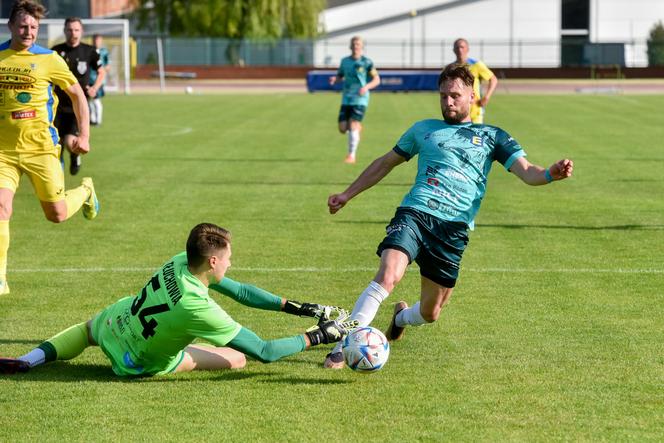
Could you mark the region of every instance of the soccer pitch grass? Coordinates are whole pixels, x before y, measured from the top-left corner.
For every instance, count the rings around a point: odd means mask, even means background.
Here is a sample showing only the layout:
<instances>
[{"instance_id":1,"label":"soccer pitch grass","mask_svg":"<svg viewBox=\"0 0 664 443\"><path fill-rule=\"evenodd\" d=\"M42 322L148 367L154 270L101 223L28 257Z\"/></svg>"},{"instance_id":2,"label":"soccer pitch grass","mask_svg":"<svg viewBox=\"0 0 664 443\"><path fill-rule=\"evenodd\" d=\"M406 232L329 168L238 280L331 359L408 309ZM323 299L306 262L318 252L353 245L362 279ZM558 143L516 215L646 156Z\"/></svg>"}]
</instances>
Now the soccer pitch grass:
<instances>
[{"instance_id":1,"label":"soccer pitch grass","mask_svg":"<svg viewBox=\"0 0 664 443\"><path fill-rule=\"evenodd\" d=\"M321 364L330 347L324 345L267 366L253 361L240 371L202 372L133 380L117 379L99 348L90 348L74 361L54 363L29 373L0 377L0 441L369 441L661 441L664 437L664 312L663 295L664 193L661 112L664 96L533 96L497 95L490 105L488 122L503 127L525 147L532 162L545 165L567 156L576 162L572 179L542 187L529 187L494 163L487 194L464 258L458 287L437 324L408 329L403 340L393 344L386 368L374 374L324 370ZM337 94L242 96L107 96L104 126L92 130L93 153L85 158L81 175L93 175L102 206L99 218L89 223L80 214L59 227L45 221L29 183L24 179L14 201L9 260L11 295L0 297L0 356L18 356L69 325L91 318L100 308L143 287L155 269L183 248L188 232L194 224L209 220L233 231L233 266L227 276L293 299L350 307L377 270L376 246L415 173L415 160L399 167L379 185L359 196L334 217L327 214L326 196L341 191L374 158L386 152L415 120L440 116L436 94L374 94L367 117L357 165L342 164L347 139L336 132ZM307 319L246 308L221 296L214 296L236 320L268 339L300 333L312 323ZM384 304L373 325L385 329L397 300L416 302L419 292L419 273L415 264ZM81 180L67 176L69 188Z\"/></svg>"}]
</instances>

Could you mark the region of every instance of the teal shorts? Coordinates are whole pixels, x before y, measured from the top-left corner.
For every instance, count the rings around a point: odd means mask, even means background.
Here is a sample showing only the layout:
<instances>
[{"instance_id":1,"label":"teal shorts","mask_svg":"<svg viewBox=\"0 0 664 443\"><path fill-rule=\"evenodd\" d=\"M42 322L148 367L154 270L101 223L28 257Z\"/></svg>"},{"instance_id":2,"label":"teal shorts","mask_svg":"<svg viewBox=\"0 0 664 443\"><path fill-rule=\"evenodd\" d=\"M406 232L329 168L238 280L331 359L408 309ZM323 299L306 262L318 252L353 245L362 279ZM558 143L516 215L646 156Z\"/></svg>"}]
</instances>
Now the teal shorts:
<instances>
[{"instance_id":1,"label":"teal shorts","mask_svg":"<svg viewBox=\"0 0 664 443\"><path fill-rule=\"evenodd\" d=\"M342 105L339 112L338 121L341 122L351 120L361 122L365 116L367 107L362 105Z\"/></svg>"},{"instance_id":2,"label":"teal shorts","mask_svg":"<svg viewBox=\"0 0 664 443\"><path fill-rule=\"evenodd\" d=\"M386 228L387 235L378 246L377 253L379 257L385 249L396 249L408 255L409 263L414 261L419 265L421 275L444 287L451 288L455 286L459 272L461 257L468 243L467 227L466 223L445 221L413 208L399 207L395 215Z\"/></svg>"}]
</instances>

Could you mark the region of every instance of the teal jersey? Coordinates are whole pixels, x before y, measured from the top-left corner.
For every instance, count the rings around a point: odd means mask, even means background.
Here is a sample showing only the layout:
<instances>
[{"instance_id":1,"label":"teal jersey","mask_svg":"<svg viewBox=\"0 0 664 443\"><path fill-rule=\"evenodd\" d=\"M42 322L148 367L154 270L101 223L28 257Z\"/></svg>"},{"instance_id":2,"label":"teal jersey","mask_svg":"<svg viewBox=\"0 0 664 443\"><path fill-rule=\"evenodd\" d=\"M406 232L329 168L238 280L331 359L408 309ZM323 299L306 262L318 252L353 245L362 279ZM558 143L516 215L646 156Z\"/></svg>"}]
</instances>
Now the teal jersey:
<instances>
[{"instance_id":1,"label":"teal jersey","mask_svg":"<svg viewBox=\"0 0 664 443\"><path fill-rule=\"evenodd\" d=\"M368 57L362 56L357 60L349 56L342 59L336 75L343 78L342 105L355 105L368 106L369 100L369 92L363 95L359 95L359 89L364 86L377 74L372 61Z\"/></svg>"},{"instance_id":2,"label":"teal jersey","mask_svg":"<svg viewBox=\"0 0 664 443\"><path fill-rule=\"evenodd\" d=\"M109 50L103 47L96 50L99 55L100 62L102 67L105 67L109 65ZM89 86L93 85L97 78L98 74L98 70L94 68L90 70ZM103 86L106 82L106 79L103 80Z\"/></svg>"},{"instance_id":3,"label":"teal jersey","mask_svg":"<svg viewBox=\"0 0 664 443\"><path fill-rule=\"evenodd\" d=\"M444 220L466 223L472 229L474 219L486 192L487 180L493 161L497 161L508 170L516 159L526 155L520 145L507 133L499 128L488 125L467 123L457 124L449 124L442 120L429 119L417 122L403 134L393 150L407 160L419 154L417 175L414 185L402 201L401 206L414 208Z\"/></svg>"},{"instance_id":4,"label":"teal jersey","mask_svg":"<svg viewBox=\"0 0 664 443\"><path fill-rule=\"evenodd\" d=\"M114 371L120 375L135 374L156 374L173 368L173 362L183 349L198 337L217 346L224 346L237 335L241 328L208 294L208 288L188 271L186 253L182 252L174 257L158 270L137 296L123 298L109 307L101 313L98 337L99 344L112 361Z\"/></svg>"}]
</instances>

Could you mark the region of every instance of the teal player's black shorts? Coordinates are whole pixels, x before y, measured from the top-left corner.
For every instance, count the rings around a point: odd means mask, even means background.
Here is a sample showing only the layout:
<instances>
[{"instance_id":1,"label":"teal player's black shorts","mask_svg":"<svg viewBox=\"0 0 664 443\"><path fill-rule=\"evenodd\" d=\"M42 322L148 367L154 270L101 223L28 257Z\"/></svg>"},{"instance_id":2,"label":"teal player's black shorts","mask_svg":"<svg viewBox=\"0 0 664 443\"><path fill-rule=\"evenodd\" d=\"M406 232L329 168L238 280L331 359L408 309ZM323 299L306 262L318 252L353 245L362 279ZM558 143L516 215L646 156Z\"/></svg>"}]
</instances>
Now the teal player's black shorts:
<instances>
[{"instance_id":1,"label":"teal player's black shorts","mask_svg":"<svg viewBox=\"0 0 664 443\"><path fill-rule=\"evenodd\" d=\"M458 276L461 258L468 242L467 227L465 223L441 220L427 213L411 208L399 207L395 215L386 228L387 235L378 246L377 253L379 257L385 249L395 249L407 254L410 264L414 260L419 266L421 275L444 287L451 288L455 286Z\"/></svg>"},{"instance_id":2,"label":"teal player's black shorts","mask_svg":"<svg viewBox=\"0 0 664 443\"><path fill-rule=\"evenodd\" d=\"M353 120L361 122L363 119L366 112L367 107L362 105L341 105L339 113L338 122Z\"/></svg>"}]
</instances>

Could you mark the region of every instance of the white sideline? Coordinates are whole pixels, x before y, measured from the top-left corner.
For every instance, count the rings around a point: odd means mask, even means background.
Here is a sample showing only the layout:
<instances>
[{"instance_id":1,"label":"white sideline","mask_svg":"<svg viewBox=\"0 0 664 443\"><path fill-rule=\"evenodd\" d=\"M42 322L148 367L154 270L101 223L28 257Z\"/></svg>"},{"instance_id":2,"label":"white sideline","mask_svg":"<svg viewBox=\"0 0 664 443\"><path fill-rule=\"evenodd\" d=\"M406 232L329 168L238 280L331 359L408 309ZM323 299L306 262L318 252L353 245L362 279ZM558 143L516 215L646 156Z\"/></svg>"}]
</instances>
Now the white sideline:
<instances>
[{"instance_id":1,"label":"white sideline","mask_svg":"<svg viewBox=\"0 0 664 443\"><path fill-rule=\"evenodd\" d=\"M609 269L579 268L462 268L462 272L493 273L570 273L603 274L611 273L622 274L664 274L664 269L627 269L621 268ZM125 273L139 272L153 273L158 267L111 267L69 268L9 269L9 274L14 273ZM304 267L281 268L259 267L232 267L231 271L267 273L291 272L347 273L376 271L378 267L350 267L346 268ZM411 271L418 269L410 267Z\"/></svg>"}]
</instances>

